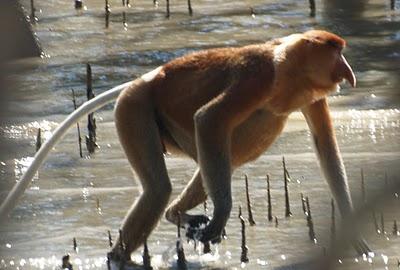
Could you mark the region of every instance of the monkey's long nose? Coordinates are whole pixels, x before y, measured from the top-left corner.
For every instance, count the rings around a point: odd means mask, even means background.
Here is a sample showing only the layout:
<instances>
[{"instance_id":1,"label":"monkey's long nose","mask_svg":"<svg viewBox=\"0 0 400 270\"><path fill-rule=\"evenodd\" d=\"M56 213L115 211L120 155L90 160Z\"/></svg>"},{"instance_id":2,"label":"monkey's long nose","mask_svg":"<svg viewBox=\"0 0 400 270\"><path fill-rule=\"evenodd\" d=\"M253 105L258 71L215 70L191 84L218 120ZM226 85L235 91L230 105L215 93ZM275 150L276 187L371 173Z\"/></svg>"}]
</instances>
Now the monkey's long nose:
<instances>
[{"instance_id":1,"label":"monkey's long nose","mask_svg":"<svg viewBox=\"0 0 400 270\"><path fill-rule=\"evenodd\" d=\"M352 87L356 87L356 79L352 69L343 55L342 54L336 65L334 69L333 76L334 81L340 81L344 79L345 79L350 83Z\"/></svg>"}]
</instances>

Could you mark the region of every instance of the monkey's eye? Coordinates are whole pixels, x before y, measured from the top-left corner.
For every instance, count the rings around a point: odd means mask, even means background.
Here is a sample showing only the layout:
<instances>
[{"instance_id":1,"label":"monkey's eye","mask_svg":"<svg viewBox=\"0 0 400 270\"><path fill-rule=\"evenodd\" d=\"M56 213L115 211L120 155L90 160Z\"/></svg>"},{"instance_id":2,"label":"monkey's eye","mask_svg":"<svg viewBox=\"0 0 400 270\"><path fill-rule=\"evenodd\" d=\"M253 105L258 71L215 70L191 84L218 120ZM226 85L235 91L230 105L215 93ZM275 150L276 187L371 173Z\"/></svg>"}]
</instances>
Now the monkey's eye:
<instances>
[{"instance_id":1,"label":"monkey's eye","mask_svg":"<svg viewBox=\"0 0 400 270\"><path fill-rule=\"evenodd\" d=\"M339 50L340 52L343 48L343 46L336 41L334 40L328 40L327 39L326 44L331 47Z\"/></svg>"}]
</instances>

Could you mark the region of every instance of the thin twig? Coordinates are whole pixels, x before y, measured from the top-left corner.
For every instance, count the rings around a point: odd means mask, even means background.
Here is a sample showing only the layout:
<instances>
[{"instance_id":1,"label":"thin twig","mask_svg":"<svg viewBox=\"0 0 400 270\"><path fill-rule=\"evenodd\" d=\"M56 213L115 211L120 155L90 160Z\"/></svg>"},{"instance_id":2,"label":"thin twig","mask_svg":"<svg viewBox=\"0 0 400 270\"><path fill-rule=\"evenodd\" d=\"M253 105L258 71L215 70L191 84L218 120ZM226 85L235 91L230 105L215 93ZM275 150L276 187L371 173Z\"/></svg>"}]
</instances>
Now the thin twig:
<instances>
[{"instance_id":1,"label":"thin twig","mask_svg":"<svg viewBox=\"0 0 400 270\"><path fill-rule=\"evenodd\" d=\"M151 262L151 255L150 257L147 244L147 240L145 240L144 245L144 249L142 257L143 259L143 263L144 269L148 270L152 269Z\"/></svg>"},{"instance_id":2,"label":"thin twig","mask_svg":"<svg viewBox=\"0 0 400 270\"><path fill-rule=\"evenodd\" d=\"M241 262L243 262L245 263L249 261L248 256L248 248L246 244L246 236L245 229L246 231L245 225L245 221L242 215L241 207L239 204L239 212L238 216L240 220L241 226L241 234L242 238L241 245Z\"/></svg>"},{"instance_id":3,"label":"thin twig","mask_svg":"<svg viewBox=\"0 0 400 270\"><path fill-rule=\"evenodd\" d=\"M126 11L122 12L123 20L123 24L124 30L127 30L128 25L126 21L126 12L124 12Z\"/></svg>"},{"instance_id":4,"label":"thin twig","mask_svg":"<svg viewBox=\"0 0 400 270\"><path fill-rule=\"evenodd\" d=\"M109 247L112 247L113 246L111 233L109 229L108 231L108 237L109 243Z\"/></svg>"},{"instance_id":5,"label":"thin twig","mask_svg":"<svg viewBox=\"0 0 400 270\"><path fill-rule=\"evenodd\" d=\"M111 12L110 7L108 0L105 0L105 27L108 28L109 26L109 17Z\"/></svg>"},{"instance_id":6,"label":"thin twig","mask_svg":"<svg viewBox=\"0 0 400 270\"><path fill-rule=\"evenodd\" d=\"M36 140L36 152L38 152L42 144L41 132L41 128L39 128L37 133Z\"/></svg>"},{"instance_id":7,"label":"thin twig","mask_svg":"<svg viewBox=\"0 0 400 270\"><path fill-rule=\"evenodd\" d=\"M309 228L309 236L310 240L316 243L316 238L315 234L313 221L310 208L309 198L307 197L306 197L307 215L307 224Z\"/></svg>"},{"instance_id":8,"label":"thin twig","mask_svg":"<svg viewBox=\"0 0 400 270\"><path fill-rule=\"evenodd\" d=\"M77 129L78 137L79 153L80 157L83 158L82 145L82 140L81 135L79 122L77 122ZM72 94L74 109L75 111L77 108L76 98L75 94L74 89L71 89L72 93Z\"/></svg>"},{"instance_id":9,"label":"thin twig","mask_svg":"<svg viewBox=\"0 0 400 270\"><path fill-rule=\"evenodd\" d=\"M364 173L362 167L361 169L361 188L362 198L362 202L363 204L366 203L366 197L365 186Z\"/></svg>"},{"instance_id":10,"label":"thin twig","mask_svg":"<svg viewBox=\"0 0 400 270\"><path fill-rule=\"evenodd\" d=\"M309 0L310 13L310 17L315 17L316 11L316 7L315 0Z\"/></svg>"},{"instance_id":11,"label":"thin twig","mask_svg":"<svg viewBox=\"0 0 400 270\"><path fill-rule=\"evenodd\" d=\"M181 214L179 211L178 215L177 234L176 248L177 256L178 256L177 263L178 269L187 269L186 261L182 243L180 230L181 226Z\"/></svg>"},{"instance_id":12,"label":"thin twig","mask_svg":"<svg viewBox=\"0 0 400 270\"><path fill-rule=\"evenodd\" d=\"M120 228L119 231L119 244L120 254L122 255L120 260L119 269L122 270L123 270L126 262L125 263L126 255L126 251L123 236L122 230Z\"/></svg>"},{"instance_id":13,"label":"thin twig","mask_svg":"<svg viewBox=\"0 0 400 270\"><path fill-rule=\"evenodd\" d=\"M303 193L300 193L301 198L302 208L304 214L307 215L306 203Z\"/></svg>"},{"instance_id":14,"label":"thin twig","mask_svg":"<svg viewBox=\"0 0 400 270\"><path fill-rule=\"evenodd\" d=\"M166 18L168 18L169 20L170 16L170 5L169 0L166 0Z\"/></svg>"},{"instance_id":15,"label":"thin twig","mask_svg":"<svg viewBox=\"0 0 400 270\"><path fill-rule=\"evenodd\" d=\"M397 227L397 222L398 221L394 220L393 229L392 233L394 234L392 235L398 236L399 234L398 225Z\"/></svg>"},{"instance_id":16,"label":"thin twig","mask_svg":"<svg viewBox=\"0 0 400 270\"><path fill-rule=\"evenodd\" d=\"M255 19L256 15L253 7L250 7L250 13L253 19L254 17Z\"/></svg>"},{"instance_id":17,"label":"thin twig","mask_svg":"<svg viewBox=\"0 0 400 270\"><path fill-rule=\"evenodd\" d=\"M31 12L30 16L30 20L32 24L36 23L37 17L36 19L35 13L36 9L34 5L34 0L30 0Z\"/></svg>"},{"instance_id":18,"label":"thin twig","mask_svg":"<svg viewBox=\"0 0 400 270\"><path fill-rule=\"evenodd\" d=\"M190 16L194 15L193 14L193 12L191 4L191 0L187 0L188 6L188 11Z\"/></svg>"},{"instance_id":19,"label":"thin twig","mask_svg":"<svg viewBox=\"0 0 400 270\"><path fill-rule=\"evenodd\" d=\"M89 115L88 113L88 123L87 127L88 129L88 134L86 137L86 144L89 154L94 153L95 149L99 146L96 143L96 121L94 117L94 113L90 113ZM87 63L87 76L86 80L87 86L87 99L89 100L95 97L92 87L92 72L91 67L89 63Z\"/></svg>"},{"instance_id":20,"label":"thin twig","mask_svg":"<svg viewBox=\"0 0 400 270\"><path fill-rule=\"evenodd\" d=\"M272 222L271 221L273 220L272 213L271 195L270 190L270 178L268 173L267 175L267 194L268 210L268 221Z\"/></svg>"},{"instance_id":21,"label":"thin twig","mask_svg":"<svg viewBox=\"0 0 400 270\"><path fill-rule=\"evenodd\" d=\"M331 243L333 243L335 241L336 233L335 210L335 206L334 199L331 199Z\"/></svg>"},{"instance_id":22,"label":"thin twig","mask_svg":"<svg viewBox=\"0 0 400 270\"><path fill-rule=\"evenodd\" d=\"M288 187L288 180L289 176L288 172L286 168L285 158L283 157L282 159L284 175L284 181L285 199L285 216L288 217L292 216L292 214L290 210L290 205Z\"/></svg>"},{"instance_id":23,"label":"thin twig","mask_svg":"<svg viewBox=\"0 0 400 270\"><path fill-rule=\"evenodd\" d=\"M247 175L245 173L245 182L246 198L247 202L248 218L250 226L252 226L256 225L256 224L253 217L252 211L252 207L251 205L249 192L248 179Z\"/></svg>"},{"instance_id":24,"label":"thin twig","mask_svg":"<svg viewBox=\"0 0 400 270\"><path fill-rule=\"evenodd\" d=\"M78 250L76 238L74 236L73 241L73 249L77 254L78 252Z\"/></svg>"}]
</instances>

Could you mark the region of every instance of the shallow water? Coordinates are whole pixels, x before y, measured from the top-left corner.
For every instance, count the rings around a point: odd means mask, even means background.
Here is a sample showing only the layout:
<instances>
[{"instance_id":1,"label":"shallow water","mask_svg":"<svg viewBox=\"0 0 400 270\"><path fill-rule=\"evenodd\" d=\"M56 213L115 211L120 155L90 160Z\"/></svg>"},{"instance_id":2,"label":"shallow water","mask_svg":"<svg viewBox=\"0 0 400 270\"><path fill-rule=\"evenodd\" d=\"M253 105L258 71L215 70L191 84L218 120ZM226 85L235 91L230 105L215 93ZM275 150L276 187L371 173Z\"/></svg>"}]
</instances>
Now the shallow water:
<instances>
[{"instance_id":1,"label":"shallow water","mask_svg":"<svg viewBox=\"0 0 400 270\"><path fill-rule=\"evenodd\" d=\"M387 185L395 183L400 172L399 154L400 116L400 13L390 11L387 1L369 1L361 15L344 10L325 10L321 2L317 0L317 16L310 19L307 1L219 1L193 0L194 17L187 16L186 0L171 3L171 19L165 19L164 6L153 7L152 1L135 0L131 8L122 8L120 1L111 1L110 27L105 29L104 6L100 1L89 0L85 2L87 9L76 13L69 1L44 1L36 3L38 22L34 27L47 56L42 59L19 61L10 77L15 83L7 90L12 93L7 111L7 123L0 129L9 142L0 159L0 185L2 199L22 174L34 155L37 128L41 127L44 138L49 138L53 129L73 110L71 88L77 93L79 105L85 100L85 63L91 62L94 88L97 94L140 75L167 61L190 51L211 47L244 45L314 28L325 28L341 35L349 42L345 55L355 71L359 85L355 90L344 85L341 92L330 98L339 143L347 169L353 198L356 206L361 206L360 168L364 169L367 198L371 198ZM108 250L107 230L111 230L115 239L123 217L140 190L132 175L116 136L111 105L96 113L99 150L89 158L79 158L76 129L72 129L53 151L8 221L0 227L0 269L47 269L60 265L63 254L70 253L75 269L106 269L105 255ZM306 269L302 261L324 254L324 249L329 247L331 219L331 194L319 170L311 143L310 133L300 113L294 113L282 135L266 154L235 172L233 182L234 207L226 231L229 238L217 247L212 246L213 255L203 256L189 244L184 245L191 268ZM362 220L365 235L375 254L374 258L357 258L351 248L337 265L341 269L396 269L400 251L400 239L392 234L393 220L400 221L398 196L388 188L386 206L376 206L376 214L380 228L380 212L384 216L386 234L376 234L370 210ZM176 228L163 219L148 240L153 266L157 268L176 267L175 250ZM248 174L254 218L258 225L251 227L247 224L247 241L250 262L244 265L240 264L240 223L237 217L239 204L243 205L243 214L247 218L246 199L244 189L244 174ZM169 175L174 186L173 198L177 196L195 170L194 162L178 157L166 156ZM309 196L316 234L317 244L309 240L306 219L302 211L300 193ZM292 180L289 184L292 217L285 218L284 194L282 175L282 157L284 155ZM267 220L266 173L270 174L273 214L278 220L278 227ZM74 252L72 242L75 236L79 250ZM141 250L133 254L134 259L140 262ZM82 132L86 134L86 121L81 121ZM203 206L199 206L194 212L203 213ZM126 12L126 23L124 28L122 12ZM29 1L21 1L28 7ZM256 15L251 15L250 6Z\"/></svg>"}]
</instances>

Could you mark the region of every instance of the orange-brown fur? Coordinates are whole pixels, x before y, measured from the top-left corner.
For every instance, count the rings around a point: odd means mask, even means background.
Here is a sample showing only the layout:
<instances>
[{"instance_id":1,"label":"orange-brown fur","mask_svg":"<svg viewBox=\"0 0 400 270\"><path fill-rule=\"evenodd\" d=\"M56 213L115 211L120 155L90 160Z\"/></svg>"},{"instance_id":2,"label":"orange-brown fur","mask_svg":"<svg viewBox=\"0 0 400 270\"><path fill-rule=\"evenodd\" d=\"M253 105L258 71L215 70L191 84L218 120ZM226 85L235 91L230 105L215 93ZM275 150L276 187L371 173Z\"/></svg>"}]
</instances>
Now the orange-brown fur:
<instances>
[{"instance_id":1,"label":"orange-brown fur","mask_svg":"<svg viewBox=\"0 0 400 270\"><path fill-rule=\"evenodd\" d=\"M342 213L346 215L353 211L344 168L337 145L325 98L337 85L340 80L347 79L354 87L355 81L354 75L341 53L345 43L339 36L323 31L310 31L261 44L235 48L214 49L193 53L171 61L163 66L155 74L139 80L120 95L116 108L116 124L121 143L132 166L138 175L143 187L143 193L125 218L122 229L128 254L138 247L148 236L163 212L169 199L171 187L163 157L163 150L188 155L198 163L199 168L181 195L171 203L166 212L167 219L176 223L179 211L183 222L188 222L193 217L185 212L205 200L207 195L212 199L214 206L213 218L203 232L201 241L212 240L220 234L228 219L232 205L230 187L231 173L235 168L260 156L274 141L281 132L290 113L296 110L302 110L314 135L321 165ZM118 243L112 249L118 253Z\"/></svg>"}]
</instances>

